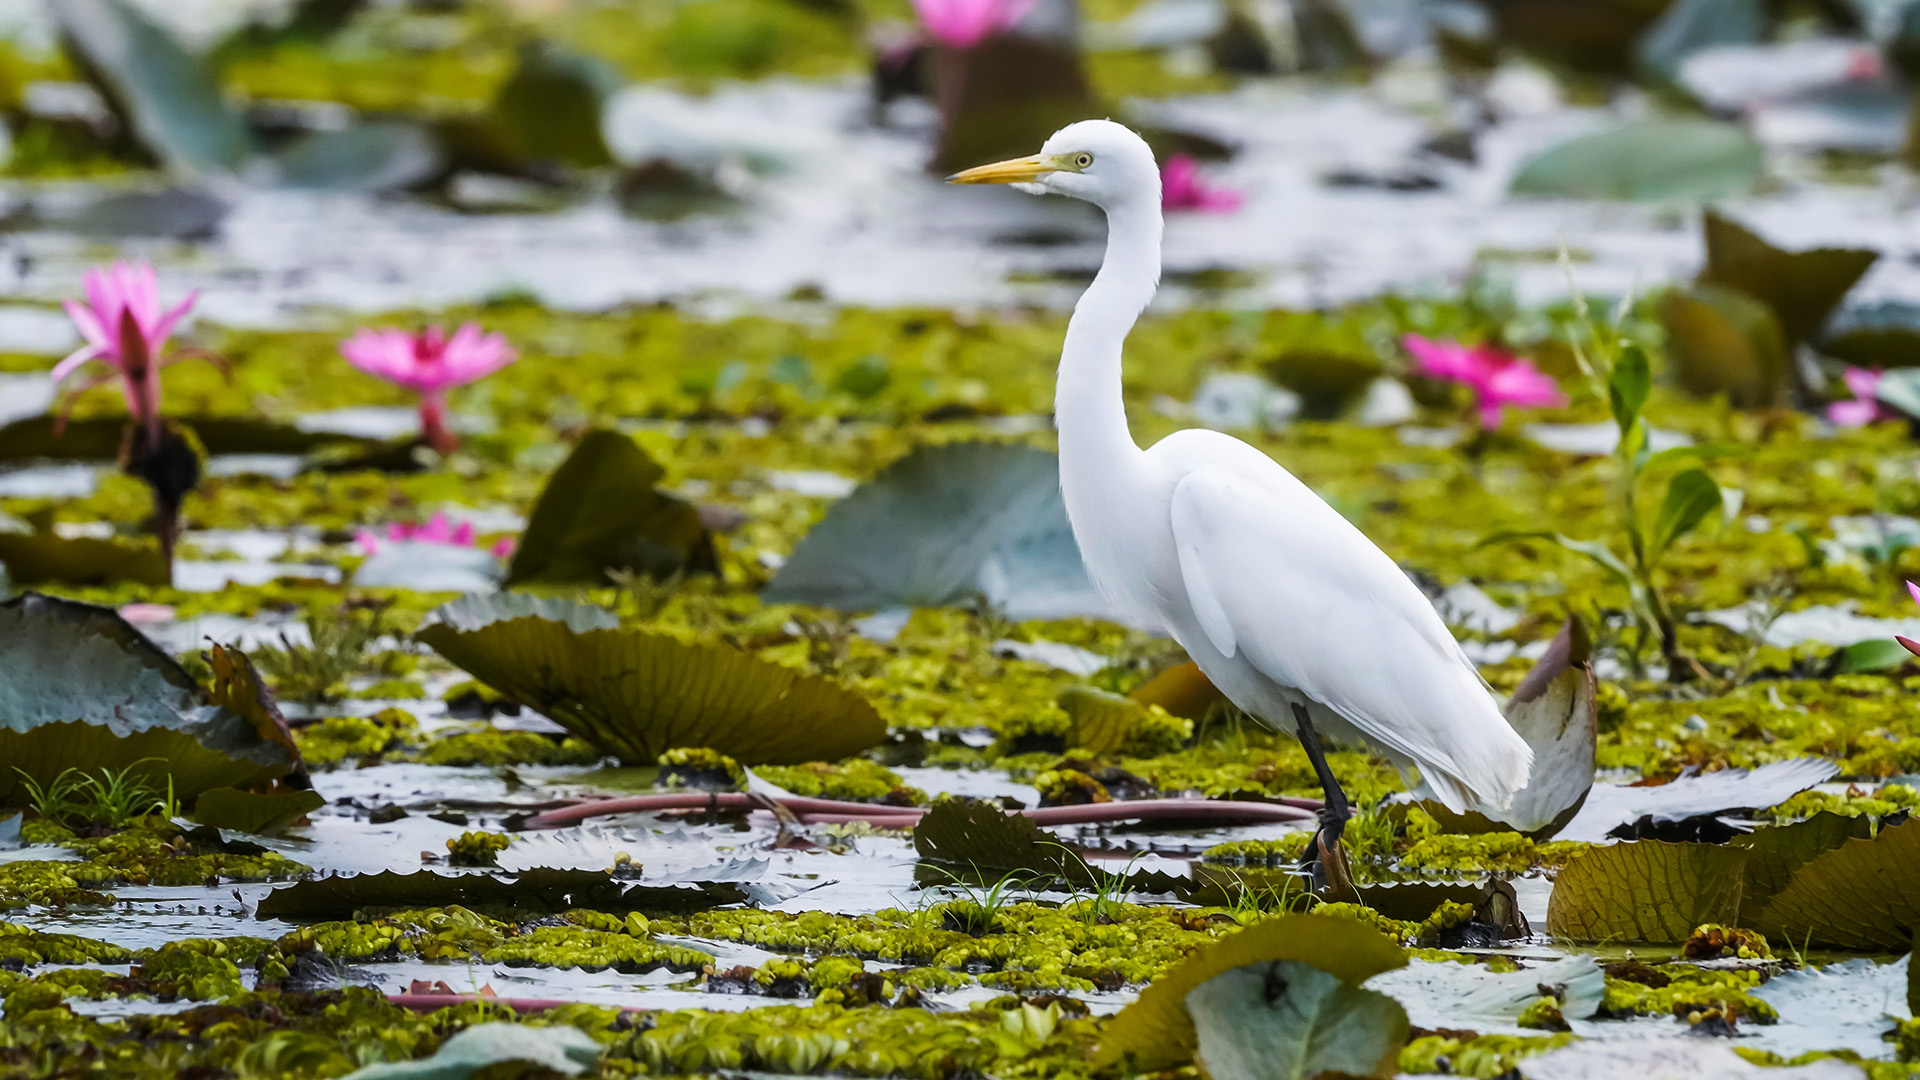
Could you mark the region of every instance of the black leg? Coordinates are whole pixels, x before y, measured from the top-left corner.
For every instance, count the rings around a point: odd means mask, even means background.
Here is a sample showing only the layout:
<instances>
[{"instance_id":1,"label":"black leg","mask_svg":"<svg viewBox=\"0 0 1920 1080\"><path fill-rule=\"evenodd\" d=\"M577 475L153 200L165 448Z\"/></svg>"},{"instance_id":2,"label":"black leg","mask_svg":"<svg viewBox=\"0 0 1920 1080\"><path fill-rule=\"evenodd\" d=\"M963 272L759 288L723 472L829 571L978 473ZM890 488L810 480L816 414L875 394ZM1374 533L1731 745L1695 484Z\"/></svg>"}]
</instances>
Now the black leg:
<instances>
[{"instance_id":1,"label":"black leg","mask_svg":"<svg viewBox=\"0 0 1920 1080\"><path fill-rule=\"evenodd\" d=\"M1308 862L1318 862L1322 848L1330 852L1337 849L1351 812L1347 797L1331 770L1310 720L1307 706L1294 703L1292 710L1296 721L1298 738L1308 756L1323 789L1324 803L1319 815L1321 827L1309 847Z\"/></svg>"}]
</instances>

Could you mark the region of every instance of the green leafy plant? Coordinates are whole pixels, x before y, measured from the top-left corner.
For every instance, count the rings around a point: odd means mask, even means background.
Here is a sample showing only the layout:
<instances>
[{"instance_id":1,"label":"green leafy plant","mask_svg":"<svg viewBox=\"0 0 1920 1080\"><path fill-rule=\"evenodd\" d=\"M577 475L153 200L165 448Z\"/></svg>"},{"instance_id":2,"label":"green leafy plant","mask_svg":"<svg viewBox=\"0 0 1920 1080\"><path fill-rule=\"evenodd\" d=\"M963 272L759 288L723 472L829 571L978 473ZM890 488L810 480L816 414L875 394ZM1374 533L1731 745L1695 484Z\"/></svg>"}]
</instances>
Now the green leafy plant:
<instances>
[{"instance_id":1,"label":"green leafy plant","mask_svg":"<svg viewBox=\"0 0 1920 1080\"><path fill-rule=\"evenodd\" d=\"M19 773L27 804L41 820L55 822L63 822L80 817L82 782L78 770L71 768L62 771L43 786L29 774L16 767L14 771Z\"/></svg>"},{"instance_id":2,"label":"green leafy plant","mask_svg":"<svg viewBox=\"0 0 1920 1080\"><path fill-rule=\"evenodd\" d=\"M1619 325L1594 319L1582 300L1576 303L1588 334L1588 342L1571 341L1575 358L1597 395L1607 399L1620 436L1613 451L1617 466L1616 508L1619 534L1614 542L1576 539L1554 531L1505 532L1486 539L1485 543L1542 538L1591 560L1627 588L1638 636L1635 648L1624 650L1621 659L1640 675L1640 659L1650 645L1658 649L1672 681L1685 681L1702 672L1696 661L1681 652L1673 608L1660 589L1662 563L1676 542L1697 529L1717 512L1728 521L1740 510L1742 492L1721 487L1704 467L1713 461L1747 453L1741 444L1713 442L1654 451L1643 411L1651 392L1651 368L1644 348L1621 333ZM1649 515L1647 508L1656 477L1667 476L1664 492Z\"/></svg>"},{"instance_id":3,"label":"green leafy plant","mask_svg":"<svg viewBox=\"0 0 1920 1080\"><path fill-rule=\"evenodd\" d=\"M946 886L961 895L940 908L943 920L950 928L976 936L991 932L998 914L1014 901L1017 890L1032 894L1033 883L1019 871L1010 871L989 886L976 887L960 875L935 867L949 877L951 884Z\"/></svg>"},{"instance_id":4,"label":"green leafy plant","mask_svg":"<svg viewBox=\"0 0 1920 1080\"><path fill-rule=\"evenodd\" d=\"M1234 878L1229 889L1229 902L1224 908L1235 922L1247 927L1275 913L1290 913L1314 906L1319 902L1311 891L1303 874L1283 873L1274 875L1278 883L1253 885L1244 877Z\"/></svg>"},{"instance_id":5,"label":"green leafy plant","mask_svg":"<svg viewBox=\"0 0 1920 1080\"><path fill-rule=\"evenodd\" d=\"M1079 904L1079 912L1089 926L1115 921L1114 917L1128 890L1127 886L1136 865L1148 852L1144 850L1135 853L1120 873L1115 874L1095 869L1078 852L1064 844L1050 841L1049 846L1056 847L1079 863L1092 883L1090 890L1076 889L1074 895Z\"/></svg>"},{"instance_id":6,"label":"green leafy plant","mask_svg":"<svg viewBox=\"0 0 1920 1080\"><path fill-rule=\"evenodd\" d=\"M162 759L146 757L119 770L103 768L94 776L73 768L64 770L43 786L18 768L29 805L42 820L63 824L85 823L119 829L149 814L176 815L180 808L169 776L165 794L138 773L142 765Z\"/></svg>"},{"instance_id":7,"label":"green leafy plant","mask_svg":"<svg viewBox=\"0 0 1920 1080\"><path fill-rule=\"evenodd\" d=\"M347 679L361 671L366 654L386 630L380 612L375 612L364 618L346 612L334 618L308 617L308 644L297 644L284 633L280 635L280 646L262 646L251 654L256 665L274 680L278 696L296 699L311 707L340 698Z\"/></svg>"}]
</instances>

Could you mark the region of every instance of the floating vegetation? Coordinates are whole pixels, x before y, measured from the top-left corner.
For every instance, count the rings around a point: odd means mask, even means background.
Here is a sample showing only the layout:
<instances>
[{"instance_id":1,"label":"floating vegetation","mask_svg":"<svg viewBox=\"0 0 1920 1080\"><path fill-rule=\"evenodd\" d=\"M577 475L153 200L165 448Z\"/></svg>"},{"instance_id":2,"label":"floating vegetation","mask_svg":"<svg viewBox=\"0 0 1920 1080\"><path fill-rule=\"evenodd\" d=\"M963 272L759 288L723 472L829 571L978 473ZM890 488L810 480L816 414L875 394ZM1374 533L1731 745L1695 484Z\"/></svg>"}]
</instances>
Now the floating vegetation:
<instances>
[{"instance_id":1,"label":"floating vegetation","mask_svg":"<svg viewBox=\"0 0 1920 1080\"><path fill-rule=\"evenodd\" d=\"M881 721L864 699L827 680L766 663L724 646L687 644L671 636L621 628L616 616L604 609L514 594L495 597L470 597L439 609L417 637L485 682L550 717L628 763L648 763L674 747L711 747L747 763L784 763L844 756L868 747L885 735Z\"/></svg>"}]
</instances>

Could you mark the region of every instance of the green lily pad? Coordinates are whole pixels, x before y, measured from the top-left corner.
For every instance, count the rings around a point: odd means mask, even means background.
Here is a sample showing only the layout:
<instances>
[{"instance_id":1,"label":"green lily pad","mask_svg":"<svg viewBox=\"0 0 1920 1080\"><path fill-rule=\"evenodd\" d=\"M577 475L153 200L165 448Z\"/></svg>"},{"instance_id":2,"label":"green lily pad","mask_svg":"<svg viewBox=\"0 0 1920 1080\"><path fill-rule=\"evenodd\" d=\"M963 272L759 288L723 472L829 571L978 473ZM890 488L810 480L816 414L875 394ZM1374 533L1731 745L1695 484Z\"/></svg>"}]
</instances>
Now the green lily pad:
<instances>
[{"instance_id":1,"label":"green lily pad","mask_svg":"<svg viewBox=\"0 0 1920 1080\"><path fill-rule=\"evenodd\" d=\"M1068 746L1082 749L1096 757L1119 756L1132 744L1149 715L1147 707L1129 697L1089 686L1070 686L1060 693L1057 703L1072 721L1067 738Z\"/></svg>"},{"instance_id":2,"label":"green lily pad","mask_svg":"<svg viewBox=\"0 0 1920 1080\"><path fill-rule=\"evenodd\" d=\"M1498 0L1487 5L1495 21L1494 34L1499 43L1514 46L1532 55L1588 73L1618 76L1628 74L1638 41L1670 6L1670 0Z\"/></svg>"},{"instance_id":3,"label":"green lily pad","mask_svg":"<svg viewBox=\"0 0 1920 1080\"><path fill-rule=\"evenodd\" d=\"M1759 0L1677 0L1641 38L1634 49L1639 67L1670 82L1676 81L1682 61L1693 53L1716 46L1756 44L1766 39L1769 23L1764 4Z\"/></svg>"},{"instance_id":4,"label":"green lily pad","mask_svg":"<svg viewBox=\"0 0 1920 1080\"><path fill-rule=\"evenodd\" d=\"M1520 685L1504 711L1509 722L1534 751L1531 777L1506 811L1483 806L1458 815L1430 797L1420 805L1450 832L1471 833L1516 830L1541 840L1553 836L1576 816L1592 787L1597 741L1597 682L1591 666L1591 640L1581 620L1570 619Z\"/></svg>"},{"instance_id":5,"label":"green lily pad","mask_svg":"<svg viewBox=\"0 0 1920 1080\"><path fill-rule=\"evenodd\" d=\"M1804 862L1773 897L1742 917L1746 924L1774 938L1799 944L1868 951L1899 951L1909 948L1920 921L1920 823L1909 821L1881 828L1874 838L1850 838Z\"/></svg>"},{"instance_id":6,"label":"green lily pad","mask_svg":"<svg viewBox=\"0 0 1920 1080\"><path fill-rule=\"evenodd\" d=\"M1207 1080L1310 1080L1324 1076L1391 1078L1396 1074L1399 1053L1411 1030L1406 1011L1390 996L1357 986L1301 961L1277 960L1232 969L1210 979L1186 994L1185 1005L1197 1031L1196 1063Z\"/></svg>"},{"instance_id":7,"label":"green lily pad","mask_svg":"<svg viewBox=\"0 0 1920 1080\"><path fill-rule=\"evenodd\" d=\"M1305 964L1351 986L1382 972L1407 965L1405 952L1382 932L1354 920L1308 914L1297 914L1268 919L1205 946L1147 988L1105 1027L1098 1058L1104 1064L1122 1064L1132 1073L1178 1068L1191 1060L1200 1041L1186 1006L1188 994L1216 977L1236 969L1282 960Z\"/></svg>"},{"instance_id":8,"label":"green lily pad","mask_svg":"<svg viewBox=\"0 0 1920 1080\"><path fill-rule=\"evenodd\" d=\"M63 537L50 532L0 532L0 562L15 585L59 584L84 586L126 582L155 586L171 584L171 566L154 544L89 537Z\"/></svg>"},{"instance_id":9,"label":"green lily pad","mask_svg":"<svg viewBox=\"0 0 1920 1080\"><path fill-rule=\"evenodd\" d=\"M1845 308L1833 317L1819 343L1819 351L1851 365L1870 368L1890 369L1920 366L1920 305L1903 301L1883 301Z\"/></svg>"},{"instance_id":10,"label":"green lily pad","mask_svg":"<svg viewBox=\"0 0 1920 1080\"><path fill-rule=\"evenodd\" d=\"M563 1025L536 1027L510 1022L490 1022L467 1028L450 1037L429 1057L409 1062L383 1063L365 1066L347 1075L343 1080L464 1080L482 1069L516 1063L567 1076L579 1076L599 1058L601 1046L593 1037L574 1027Z\"/></svg>"},{"instance_id":11,"label":"green lily pad","mask_svg":"<svg viewBox=\"0 0 1920 1080\"><path fill-rule=\"evenodd\" d=\"M415 187L440 174L445 168L444 155L430 130L417 125L392 120L358 125L338 131L315 132L294 141L272 158L273 176L280 186L301 189L362 192L383 192Z\"/></svg>"},{"instance_id":12,"label":"green lily pad","mask_svg":"<svg viewBox=\"0 0 1920 1080\"><path fill-rule=\"evenodd\" d=\"M1556 879L1548 910L1547 933L1575 940L1668 943L1684 941L1695 927L1709 922L1738 926L1748 850L1735 846L1637 841L1592 849L1569 861Z\"/></svg>"},{"instance_id":13,"label":"green lily pad","mask_svg":"<svg viewBox=\"0 0 1920 1080\"><path fill-rule=\"evenodd\" d=\"M654 488L665 472L629 438L611 430L590 431L547 481L512 558L506 584L606 584L610 570L627 570L663 577L682 571L713 571L717 566L710 537L693 506Z\"/></svg>"},{"instance_id":14,"label":"green lily pad","mask_svg":"<svg viewBox=\"0 0 1920 1080\"><path fill-rule=\"evenodd\" d=\"M885 738L886 726L866 699L826 679L770 663L723 645L694 643L619 625L612 613L586 605L505 593L461 598L435 611L416 637L485 684L544 715L632 765L652 764L664 751L678 747L708 747L748 765L787 764L843 758L861 752Z\"/></svg>"},{"instance_id":15,"label":"green lily pad","mask_svg":"<svg viewBox=\"0 0 1920 1080\"><path fill-rule=\"evenodd\" d=\"M1667 333L1669 355L1678 381L1688 392L1703 396L1725 393L1736 407L1762 407L1777 404L1784 396L1790 371L1787 339L1772 308L1743 292L1709 283L1670 289L1659 303L1659 318Z\"/></svg>"},{"instance_id":16,"label":"green lily pad","mask_svg":"<svg viewBox=\"0 0 1920 1080\"><path fill-rule=\"evenodd\" d=\"M49 6L75 64L96 85L137 140L169 169L191 175L233 172L244 163L253 150L240 113L229 106L211 68L124 0L62 0Z\"/></svg>"},{"instance_id":17,"label":"green lily pad","mask_svg":"<svg viewBox=\"0 0 1920 1080\"><path fill-rule=\"evenodd\" d=\"M1782 890L1800 868L1820 855L1854 838L1866 838L1871 823L1865 818L1847 817L1824 810L1810 819L1790 824L1763 828L1732 841L1751 852L1745 867L1743 901L1750 906L1762 903Z\"/></svg>"},{"instance_id":18,"label":"green lily pad","mask_svg":"<svg viewBox=\"0 0 1920 1080\"><path fill-rule=\"evenodd\" d=\"M1011 873L1045 881L1059 879L1081 886L1095 884L1116 885L1125 892L1181 893L1193 882L1158 871L1135 871L1116 883L1115 876L1092 867L1025 816L1010 813L993 801L974 799L940 799L914 827L914 847L928 873L915 874L923 883L936 884L960 880L988 885Z\"/></svg>"},{"instance_id":19,"label":"green lily pad","mask_svg":"<svg viewBox=\"0 0 1920 1080\"><path fill-rule=\"evenodd\" d=\"M795 549L764 594L769 603L798 603L849 611L961 605L985 599L1015 619L1099 615L1106 610L1086 576L1060 494L1057 457L1043 450L1019 444L965 442L923 447L892 464L835 505Z\"/></svg>"},{"instance_id":20,"label":"green lily pad","mask_svg":"<svg viewBox=\"0 0 1920 1080\"><path fill-rule=\"evenodd\" d=\"M44 786L69 767L92 773L132 767L162 792L171 777L176 796L187 801L214 787L252 787L290 774L298 760L276 740L263 736L255 720L223 704L237 699L225 692L210 699L183 668L111 609L28 593L0 603L0 763L0 804L21 798L20 771Z\"/></svg>"},{"instance_id":21,"label":"green lily pad","mask_svg":"<svg viewBox=\"0 0 1920 1080\"><path fill-rule=\"evenodd\" d=\"M258 918L315 921L352 918L357 911L384 911L456 905L469 908L553 914L576 908L613 912L640 910L682 914L745 902L747 894L734 885L722 883L676 886L627 885L603 871L546 869L541 868L506 877L478 873L445 875L423 870L405 874L388 871L370 875L338 875L301 881L274 890L260 901L255 913Z\"/></svg>"},{"instance_id":22,"label":"green lily pad","mask_svg":"<svg viewBox=\"0 0 1920 1080\"><path fill-rule=\"evenodd\" d=\"M1649 202L1708 201L1745 191L1763 174L1763 148L1743 129L1735 125L1705 120L1642 120L1569 140L1546 150L1525 164L1510 184L1513 194Z\"/></svg>"},{"instance_id":23,"label":"green lily pad","mask_svg":"<svg viewBox=\"0 0 1920 1080\"><path fill-rule=\"evenodd\" d=\"M493 104L491 121L508 153L527 165L558 165L586 169L611 165L615 160L604 139L601 122L604 103L619 83L619 74L598 58L565 51L548 43L537 42L523 48L516 72L502 85Z\"/></svg>"},{"instance_id":24,"label":"green lily pad","mask_svg":"<svg viewBox=\"0 0 1920 1080\"><path fill-rule=\"evenodd\" d=\"M1913 655L1894 639L1871 639L1852 644L1841 649L1837 656L1837 671L1841 673L1861 673L1885 671L1901 667L1913 659Z\"/></svg>"},{"instance_id":25,"label":"green lily pad","mask_svg":"<svg viewBox=\"0 0 1920 1080\"><path fill-rule=\"evenodd\" d=\"M1791 252L1774 246L1741 225L1710 211L1704 215L1706 265L1699 278L1700 283L1735 288L1767 304L1775 313L1789 347L1814 339L1848 293L1879 257L1877 251L1834 247Z\"/></svg>"},{"instance_id":26,"label":"green lily pad","mask_svg":"<svg viewBox=\"0 0 1920 1080\"><path fill-rule=\"evenodd\" d=\"M194 821L219 828L258 835L273 833L326 804L325 798L311 790L249 792L230 787L220 787L203 792L194 804L191 816Z\"/></svg>"},{"instance_id":27,"label":"green lily pad","mask_svg":"<svg viewBox=\"0 0 1920 1080\"><path fill-rule=\"evenodd\" d=\"M120 456L128 423L119 417L99 417L71 420L57 433L53 415L41 415L21 419L0 427L0 461L48 460L113 462ZM347 451L363 450L376 444L371 440L335 433L305 431L293 425L248 417L200 417L169 418L170 426L190 428L208 454L309 454L325 448Z\"/></svg>"},{"instance_id":28,"label":"green lily pad","mask_svg":"<svg viewBox=\"0 0 1920 1080\"><path fill-rule=\"evenodd\" d=\"M914 847L921 860L990 880L1009 872L1025 871L1049 878L1064 876L1073 859L1061 845L1027 817L1009 813L995 802L978 799L944 799L936 801L914 829Z\"/></svg>"}]
</instances>

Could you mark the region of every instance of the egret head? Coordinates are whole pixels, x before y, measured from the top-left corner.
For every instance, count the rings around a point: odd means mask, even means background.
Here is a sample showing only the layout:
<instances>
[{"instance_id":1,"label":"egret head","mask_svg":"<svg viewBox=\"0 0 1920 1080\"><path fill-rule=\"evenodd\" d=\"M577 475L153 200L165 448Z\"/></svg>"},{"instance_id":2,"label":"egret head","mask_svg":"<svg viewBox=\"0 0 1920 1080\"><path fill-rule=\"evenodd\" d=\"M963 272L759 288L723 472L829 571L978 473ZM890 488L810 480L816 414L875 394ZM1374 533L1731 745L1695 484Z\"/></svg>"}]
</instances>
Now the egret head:
<instances>
[{"instance_id":1,"label":"egret head","mask_svg":"<svg viewBox=\"0 0 1920 1080\"><path fill-rule=\"evenodd\" d=\"M947 182L966 184L996 183L1011 184L1031 194L1061 194L1091 202L1110 210L1120 205L1137 204L1160 206L1160 177L1151 150L1143 139L1121 124L1106 120L1085 120L1064 127L1049 138L1038 154L969 169L949 177Z\"/></svg>"}]
</instances>

